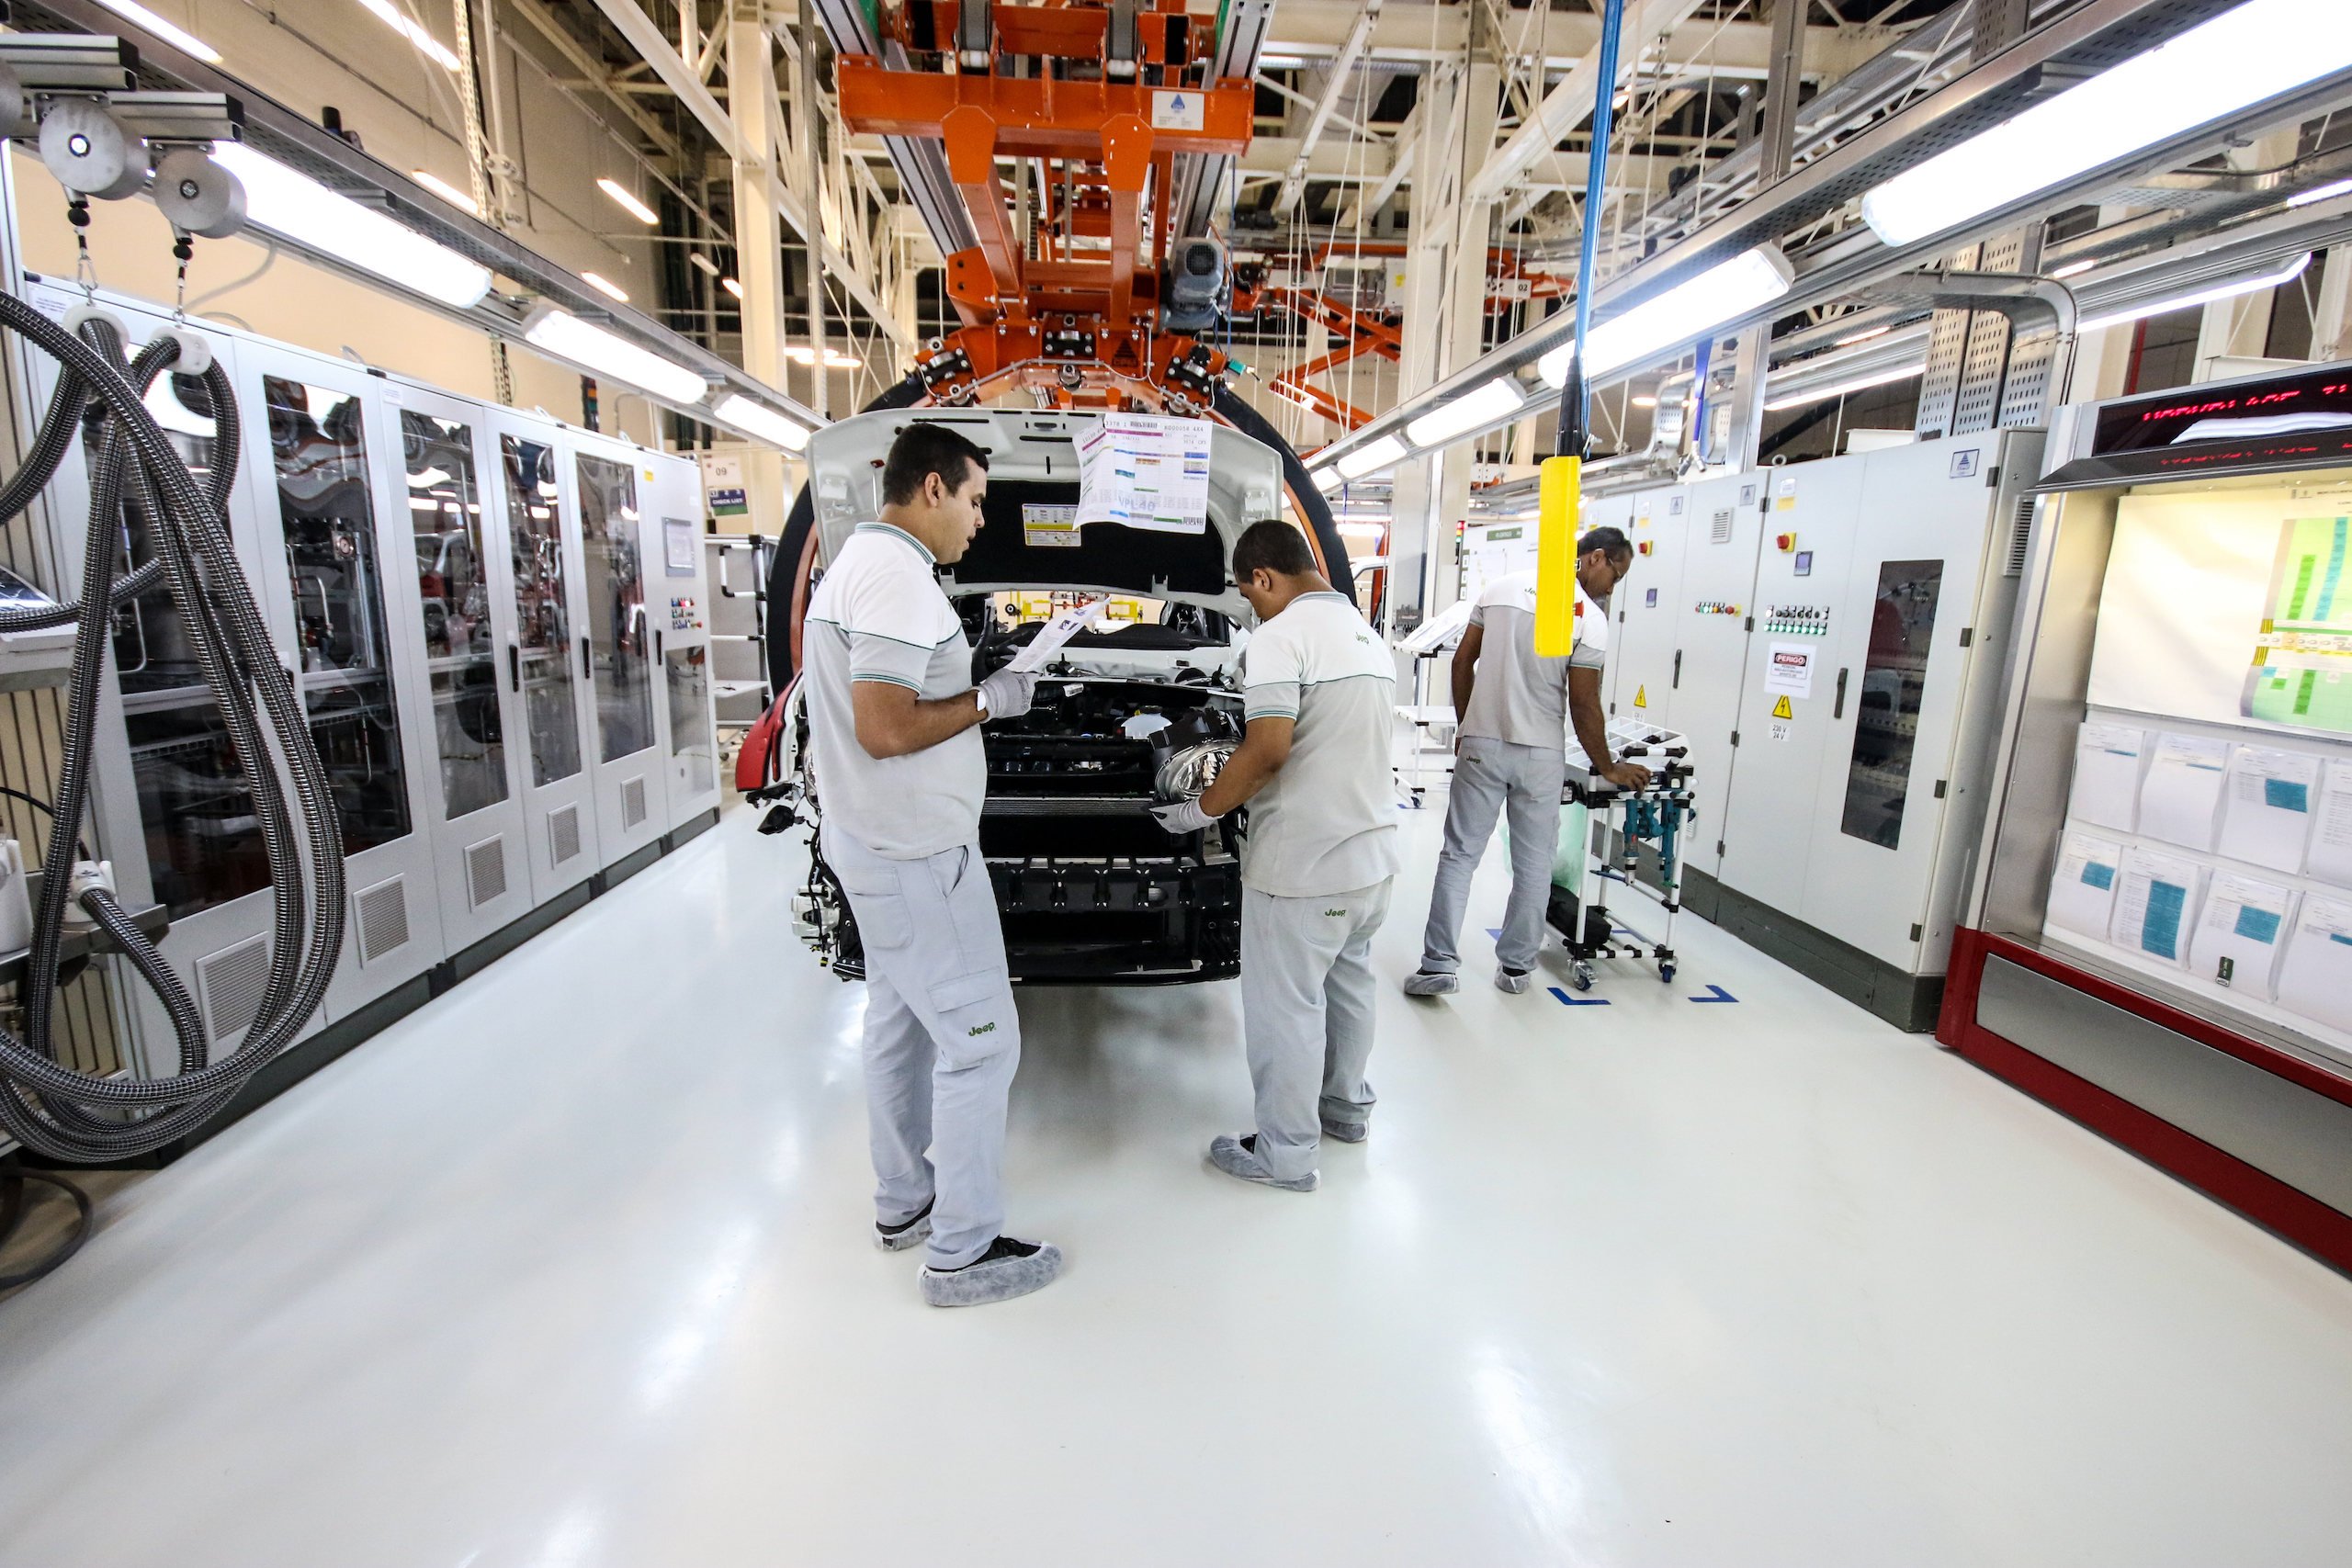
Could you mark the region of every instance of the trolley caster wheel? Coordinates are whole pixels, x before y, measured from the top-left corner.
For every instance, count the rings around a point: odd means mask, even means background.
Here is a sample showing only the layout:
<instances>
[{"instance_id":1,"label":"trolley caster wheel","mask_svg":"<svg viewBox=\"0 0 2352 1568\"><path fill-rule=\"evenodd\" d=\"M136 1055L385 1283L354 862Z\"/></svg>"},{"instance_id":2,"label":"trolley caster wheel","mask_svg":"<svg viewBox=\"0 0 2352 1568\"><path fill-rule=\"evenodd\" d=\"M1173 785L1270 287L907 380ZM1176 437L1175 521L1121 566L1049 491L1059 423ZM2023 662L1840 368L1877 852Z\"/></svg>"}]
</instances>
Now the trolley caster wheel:
<instances>
[{"instance_id":1,"label":"trolley caster wheel","mask_svg":"<svg viewBox=\"0 0 2352 1568\"><path fill-rule=\"evenodd\" d=\"M1675 965L1670 963L1659 964L1659 978L1662 983L1671 983L1676 974Z\"/></svg>"},{"instance_id":2,"label":"trolley caster wheel","mask_svg":"<svg viewBox=\"0 0 2352 1568\"><path fill-rule=\"evenodd\" d=\"M1589 962L1578 960L1572 965L1571 983L1577 990L1589 990L1593 987L1595 976L1593 967Z\"/></svg>"}]
</instances>

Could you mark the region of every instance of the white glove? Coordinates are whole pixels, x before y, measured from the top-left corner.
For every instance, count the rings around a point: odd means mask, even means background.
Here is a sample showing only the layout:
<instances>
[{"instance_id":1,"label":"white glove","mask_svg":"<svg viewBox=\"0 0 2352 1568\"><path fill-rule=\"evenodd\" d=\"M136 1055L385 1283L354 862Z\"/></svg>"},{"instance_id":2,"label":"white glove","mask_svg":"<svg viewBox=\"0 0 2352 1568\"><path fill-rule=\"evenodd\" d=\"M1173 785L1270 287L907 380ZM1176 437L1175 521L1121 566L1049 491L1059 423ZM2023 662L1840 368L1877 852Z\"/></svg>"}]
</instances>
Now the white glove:
<instances>
[{"instance_id":1,"label":"white glove","mask_svg":"<svg viewBox=\"0 0 2352 1568\"><path fill-rule=\"evenodd\" d=\"M1172 834L1182 835L1205 830L1217 820L1205 812L1195 796L1174 803L1152 807L1151 813L1163 828Z\"/></svg>"},{"instance_id":2,"label":"white glove","mask_svg":"<svg viewBox=\"0 0 2352 1568\"><path fill-rule=\"evenodd\" d=\"M989 718L1009 718L1023 715L1030 709L1038 678L1035 672L1019 672L1004 667L987 676L977 688L980 703Z\"/></svg>"}]
</instances>

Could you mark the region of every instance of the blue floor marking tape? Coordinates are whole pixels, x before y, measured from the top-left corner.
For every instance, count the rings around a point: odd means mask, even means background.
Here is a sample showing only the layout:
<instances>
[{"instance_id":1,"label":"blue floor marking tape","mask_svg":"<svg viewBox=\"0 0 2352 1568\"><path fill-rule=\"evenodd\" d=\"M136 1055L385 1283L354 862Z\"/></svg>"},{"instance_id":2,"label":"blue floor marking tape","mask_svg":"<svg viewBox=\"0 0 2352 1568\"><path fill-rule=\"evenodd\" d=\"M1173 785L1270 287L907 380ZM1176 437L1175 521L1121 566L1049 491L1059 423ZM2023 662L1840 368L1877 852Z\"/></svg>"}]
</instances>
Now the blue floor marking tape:
<instances>
[{"instance_id":1,"label":"blue floor marking tape","mask_svg":"<svg viewBox=\"0 0 2352 1568\"><path fill-rule=\"evenodd\" d=\"M1725 991L1719 986L1710 984L1707 988L1711 995L1689 997L1685 999L1698 1003L1736 1003L1738 999Z\"/></svg>"},{"instance_id":2,"label":"blue floor marking tape","mask_svg":"<svg viewBox=\"0 0 2352 1568\"><path fill-rule=\"evenodd\" d=\"M1611 1005L1610 999L1602 998L1574 998L1560 987L1546 987L1552 996L1563 1004L1571 1006Z\"/></svg>"}]
</instances>

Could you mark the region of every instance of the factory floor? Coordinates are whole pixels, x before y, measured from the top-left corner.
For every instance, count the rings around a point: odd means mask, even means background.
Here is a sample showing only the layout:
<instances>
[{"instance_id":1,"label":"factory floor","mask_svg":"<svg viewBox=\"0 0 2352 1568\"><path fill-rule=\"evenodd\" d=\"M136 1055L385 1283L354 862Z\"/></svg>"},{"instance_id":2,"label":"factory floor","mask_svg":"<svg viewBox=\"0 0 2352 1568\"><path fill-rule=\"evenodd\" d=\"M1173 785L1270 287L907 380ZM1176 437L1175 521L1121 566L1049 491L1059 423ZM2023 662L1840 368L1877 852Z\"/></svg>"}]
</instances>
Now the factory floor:
<instances>
[{"instance_id":1,"label":"factory floor","mask_svg":"<svg viewBox=\"0 0 2352 1568\"><path fill-rule=\"evenodd\" d=\"M1677 983L1617 967L1585 1008L1488 988L1481 933L1467 988L1439 1005L1385 998L1373 1140L1327 1150L1312 1197L1242 1186L1203 1167L1208 1137L1247 1124L1235 987L1027 994L1008 1177L1015 1231L1067 1248L1066 1279L1020 1303L950 1314L919 1304L912 1258L871 1247L857 1040L862 991L821 972L787 931L786 898L804 852L737 812L711 832L165 1170L108 1195L100 1233L64 1270L0 1305L0 1565L50 1568L771 1568L779 1564L1310 1564L2084 1565L2343 1564L2352 1517L2352 1283L1971 1067L1693 921ZM1439 823L1408 814L1408 864L1377 958L1392 982L1412 967ZM1498 852L1472 908L1499 910Z\"/></svg>"}]
</instances>

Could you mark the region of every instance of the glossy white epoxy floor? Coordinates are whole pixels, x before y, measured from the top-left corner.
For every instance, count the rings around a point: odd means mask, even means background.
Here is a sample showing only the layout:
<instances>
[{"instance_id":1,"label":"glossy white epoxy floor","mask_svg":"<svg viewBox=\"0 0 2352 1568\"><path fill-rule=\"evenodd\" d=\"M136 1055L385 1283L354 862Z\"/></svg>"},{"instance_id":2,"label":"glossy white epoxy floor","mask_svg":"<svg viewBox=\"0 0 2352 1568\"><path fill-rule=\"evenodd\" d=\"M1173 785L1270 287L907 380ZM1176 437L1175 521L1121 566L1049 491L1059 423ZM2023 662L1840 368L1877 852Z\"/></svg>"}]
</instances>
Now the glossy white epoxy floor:
<instances>
[{"instance_id":1,"label":"glossy white epoxy floor","mask_svg":"<svg viewBox=\"0 0 2352 1568\"><path fill-rule=\"evenodd\" d=\"M1694 921L1677 985L1618 968L1588 1008L1473 986L1448 1005L1387 1009L1374 1142L1327 1152L1318 1195L1244 1188L1202 1167L1207 1137L1246 1123L1233 987L1028 995L1010 1172L1016 1228L1069 1248L1065 1281L1021 1303L954 1314L919 1305L910 1260L870 1248L855 1032L861 992L817 970L785 925L798 843L756 837L741 814L178 1164L110 1200L103 1232L66 1271L0 1308L0 1564L51 1568L893 1564L2343 1564L2352 1551L2352 1285L1917 1038L1903 1036ZM1408 818L1414 852L1381 955L1396 976L1411 967L1437 824ZM1473 908L1499 908L1499 853ZM1712 981L1736 1004L1690 1003Z\"/></svg>"}]
</instances>

